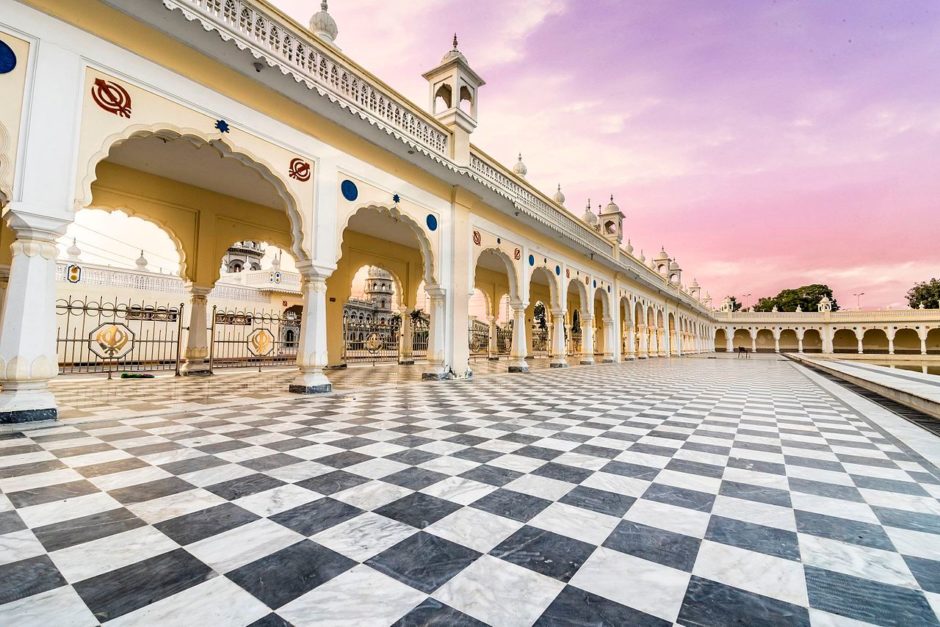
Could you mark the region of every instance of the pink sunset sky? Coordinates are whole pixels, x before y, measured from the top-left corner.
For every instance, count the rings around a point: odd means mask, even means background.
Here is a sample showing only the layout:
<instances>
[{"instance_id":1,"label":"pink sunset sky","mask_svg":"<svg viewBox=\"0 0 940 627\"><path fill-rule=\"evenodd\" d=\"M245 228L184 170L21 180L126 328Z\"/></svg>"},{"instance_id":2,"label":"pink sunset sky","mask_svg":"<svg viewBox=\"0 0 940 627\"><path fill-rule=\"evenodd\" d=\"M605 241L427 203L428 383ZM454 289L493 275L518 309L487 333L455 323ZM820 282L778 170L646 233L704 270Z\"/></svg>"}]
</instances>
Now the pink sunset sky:
<instances>
[{"instance_id":1,"label":"pink sunset sky","mask_svg":"<svg viewBox=\"0 0 940 627\"><path fill-rule=\"evenodd\" d=\"M420 74L436 65L457 31L461 50L485 80L474 143L509 165L521 151L532 183L550 193L561 182L571 210L580 216L589 196L595 206L613 194L627 216L625 229L637 251L652 257L662 246L681 263L686 283L695 277L717 302L726 295L752 294L746 304L784 288L817 282L830 283L843 307L855 307L857 291L863 308L907 306L903 295L912 284L940 274L940 9L937 0L884 1L656 0L332 0L330 10L339 25L338 45L350 56L421 106L427 106L427 86ZM273 0L276 5L305 25L320 3L309 0Z\"/></svg>"}]
</instances>

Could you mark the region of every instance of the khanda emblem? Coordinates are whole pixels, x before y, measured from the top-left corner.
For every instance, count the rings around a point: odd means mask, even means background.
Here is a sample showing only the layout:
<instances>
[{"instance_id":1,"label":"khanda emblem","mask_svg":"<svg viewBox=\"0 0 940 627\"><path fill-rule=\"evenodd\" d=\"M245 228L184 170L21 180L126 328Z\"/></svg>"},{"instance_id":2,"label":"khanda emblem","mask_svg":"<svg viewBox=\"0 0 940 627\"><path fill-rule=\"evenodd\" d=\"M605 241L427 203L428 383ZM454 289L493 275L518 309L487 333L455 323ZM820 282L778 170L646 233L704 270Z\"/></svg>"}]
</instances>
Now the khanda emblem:
<instances>
[{"instance_id":1,"label":"khanda emblem","mask_svg":"<svg viewBox=\"0 0 940 627\"><path fill-rule=\"evenodd\" d=\"M371 353L375 353L383 346L383 342L376 333L372 333L365 342L365 348Z\"/></svg>"},{"instance_id":2,"label":"khanda emblem","mask_svg":"<svg viewBox=\"0 0 940 627\"><path fill-rule=\"evenodd\" d=\"M255 356L265 356L271 353L274 349L275 339L270 330L266 329L257 329L248 336L247 341L249 351Z\"/></svg>"},{"instance_id":3,"label":"khanda emblem","mask_svg":"<svg viewBox=\"0 0 940 627\"><path fill-rule=\"evenodd\" d=\"M99 107L108 112L126 118L130 118L132 102L131 97L127 90L122 86L115 82L97 78L92 87L91 94L94 101Z\"/></svg>"},{"instance_id":4,"label":"khanda emblem","mask_svg":"<svg viewBox=\"0 0 940 627\"><path fill-rule=\"evenodd\" d=\"M119 359L128 353L133 347L134 335L126 325L117 323L106 323L93 330L90 335L89 348L94 354L104 359Z\"/></svg>"}]
</instances>

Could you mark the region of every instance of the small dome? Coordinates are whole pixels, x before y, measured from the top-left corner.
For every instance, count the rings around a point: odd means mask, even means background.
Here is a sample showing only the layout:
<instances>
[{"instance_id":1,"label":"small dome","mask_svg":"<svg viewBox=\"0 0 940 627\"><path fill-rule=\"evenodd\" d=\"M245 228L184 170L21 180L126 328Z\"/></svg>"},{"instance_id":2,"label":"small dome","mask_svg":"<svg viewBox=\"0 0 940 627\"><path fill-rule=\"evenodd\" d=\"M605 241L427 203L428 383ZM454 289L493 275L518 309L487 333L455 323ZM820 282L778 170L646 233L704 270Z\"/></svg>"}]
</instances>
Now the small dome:
<instances>
[{"instance_id":1,"label":"small dome","mask_svg":"<svg viewBox=\"0 0 940 627\"><path fill-rule=\"evenodd\" d=\"M449 51L443 56L441 62L441 66L453 60L460 59L467 63L468 63L466 58L463 53L458 50L458 42L456 32L453 39L453 48Z\"/></svg>"},{"instance_id":2,"label":"small dome","mask_svg":"<svg viewBox=\"0 0 940 627\"><path fill-rule=\"evenodd\" d=\"M667 261L669 260L669 256L667 252L665 250L663 246L659 254L656 258L656 260L662 260Z\"/></svg>"},{"instance_id":3,"label":"small dome","mask_svg":"<svg viewBox=\"0 0 940 627\"><path fill-rule=\"evenodd\" d=\"M625 249L627 253L632 255L634 251L634 248L629 238L628 239L626 249Z\"/></svg>"},{"instance_id":4,"label":"small dome","mask_svg":"<svg viewBox=\"0 0 940 627\"><path fill-rule=\"evenodd\" d=\"M560 205L564 205L566 198L561 189L561 185L558 184L557 190L553 197L553 200Z\"/></svg>"},{"instance_id":5,"label":"small dome","mask_svg":"<svg viewBox=\"0 0 940 627\"><path fill-rule=\"evenodd\" d=\"M148 264L148 260L145 258L143 249L140 252L140 256L136 259L135 264L139 270L145 270Z\"/></svg>"},{"instance_id":6,"label":"small dome","mask_svg":"<svg viewBox=\"0 0 940 627\"><path fill-rule=\"evenodd\" d=\"M314 14L310 21L309 30L315 35L321 39L330 43L334 43L338 33L338 28L335 21L328 11L328 4L327 0L321 1L321 9L318 13Z\"/></svg>"},{"instance_id":7,"label":"small dome","mask_svg":"<svg viewBox=\"0 0 940 627\"><path fill-rule=\"evenodd\" d=\"M620 213L620 209L618 205L614 202L613 195L611 195L609 203L606 208L605 213Z\"/></svg>"},{"instance_id":8,"label":"small dome","mask_svg":"<svg viewBox=\"0 0 940 627\"><path fill-rule=\"evenodd\" d=\"M646 260L645 255L642 249L641 248L640 254L640 258L641 263L645 263Z\"/></svg>"},{"instance_id":9,"label":"small dome","mask_svg":"<svg viewBox=\"0 0 940 627\"><path fill-rule=\"evenodd\" d=\"M77 245L75 237L72 243L67 250L68 259L74 261L78 261L80 257L82 251Z\"/></svg>"},{"instance_id":10,"label":"small dome","mask_svg":"<svg viewBox=\"0 0 940 627\"><path fill-rule=\"evenodd\" d=\"M281 265L281 253L278 253L272 261L271 266L272 270L279 270Z\"/></svg>"},{"instance_id":11,"label":"small dome","mask_svg":"<svg viewBox=\"0 0 940 627\"><path fill-rule=\"evenodd\" d=\"M518 157L518 161L513 168L513 172L519 176L524 178L527 173L527 167L523 162L521 152Z\"/></svg>"},{"instance_id":12,"label":"small dome","mask_svg":"<svg viewBox=\"0 0 940 627\"><path fill-rule=\"evenodd\" d=\"M669 269L672 270L681 270L680 266L678 265L677 260L673 259L669 264Z\"/></svg>"},{"instance_id":13,"label":"small dome","mask_svg":"<svg viewBox=\"0 0 940 627\"><path fill-rule=\"evenodd\" d=\"M597 216L592 210L591 205L590 198L587 203L584 214L582 218L584 221L590 225L596 225L598 221Z\"/></svg>"}]
</instances>

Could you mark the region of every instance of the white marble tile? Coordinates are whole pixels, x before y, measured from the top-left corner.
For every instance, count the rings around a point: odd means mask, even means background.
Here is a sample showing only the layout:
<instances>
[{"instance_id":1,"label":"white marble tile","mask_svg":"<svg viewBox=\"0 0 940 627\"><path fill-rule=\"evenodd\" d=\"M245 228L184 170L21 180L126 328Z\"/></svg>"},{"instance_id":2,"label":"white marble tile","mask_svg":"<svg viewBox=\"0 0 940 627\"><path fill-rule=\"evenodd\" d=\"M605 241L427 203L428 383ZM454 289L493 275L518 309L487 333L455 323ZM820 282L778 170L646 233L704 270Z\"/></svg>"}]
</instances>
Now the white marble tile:
<instances>
[{"instance_id":1,"label":"white marble tile","mask_svg":"<svg viewBox=\"0 0 940 627\"><path fill-rule=\"evenodd\" d=\"M349 504L364 510L372 510L412 493L412 490L378 480L373 480L331 495L335 499Z\"/></svg>"},{"instance_id":2,"label":"white marble tile","mask_svg":"<svg viewBox=\"0 0 940 627\"><path fill-rule=\"evenodd\" d=\"M409 468L407 464L400 463L390 459L376 458L344 468L345 471L373 479L377 479Z\"/></svg>"},{"instance_id":3,"label":"white marble tile","mask_svg":"<svg viewBox=\"0 0 940 627\"><path fill-rule=\"evenodd\" d=\"M490 624L511 627L530 627L564 587L564 583L524 568L485 554L433 593L434 598L477 619Z\"/></svg>"},{"instance_id":4,"label":"white marble tile","mask_svg":"<svg viewBox=\"0 0 940 627\"><path fill-rule=\"evenodd\" d=\"M166 478L173 476L171 473L153 466L146 466L130 470L93 477L88 480L102 491L108 491Z\"/></svg>"},{"instance_id":5,"label":"white marble tile","mask_svg":"<svg viewBox=\"0 0 940 627\"><path fill-rule=\"evenodd\" d=\"M808 605L807 591L802 563L706 540L700 546L693 571L695 575L758 594L802 606Z\"/></svg>"},{"instance_id":6,"label":"white marble tile","mask_svg":"<svg viewBox=\"0 0 940 627\"><path fill-rule=\"evenodd\" d=\"M656 483L713 494L717 494L720 488L721 483L721 479L695 474L664 469L656 476Z\"/></svg>"},{"instance_id":7,"label":"white marble tile","mask_svg":"<svg viewBox=\"0 0 940 627\"><path fill-rule=\"evenodd\" d=\"M327 625L341 627L384 627L395 622L424 600L424 594L365 565L359 565L280 608L278 614L298 627Z\"/></svg>"},{"instance_id":8,"label":"white marble tile","mask_svg":"<svg viewBox=\"0 0 940 627\"><path fill-rule=\"evenodd\" d=\"M543 460L508 453L487 463L490 465L524 473L529 473L547 463Z\"/></svg>"},{"instance_id":9,"label":"white marble tile","mask_svg":"<svg viewBox=\"0 0 940 627\"><path fill-rule=\"evenodd\" d=\"M616 457L615 460L627 463L631 463L652 468L664 468L670 460L670 457L649 454L627 450Z\"/></svg>"},{"instance_id":10,"label":"white marble tile","mask_svg":"<svg viewBox=\"0 0 940 627\"><path fill-rule=\"evenodd\" d=\"M224 503L225 499L203 489L194 489L152 500L126 505L127 509L148 523L152 524L204 509Z\"/></svg>"},{"instance_id":11,"label":"white marble tile","mask_svg":"<svg viewBox=\"0 0 940 627\"><path fill-rule=\"evenodd\" d=\"M584 486L634 497L640 497L648 489L650 482L645 480L603 472L596 472L581 483Z\"/></svg>"},{"instance_id":12,"label":"white marble tile","mask_svg":"<svg viewBox=\"0 0 940 627\"><path fill-rule=\"evenodd\" d=\"M462 508L427 527L425 531L483 553L487 553L524 525L519 522L472 508Z\"/></svg>"},{"instance_id":13,"label":"white marble tile","mask_svg":"<svg viewBox=\"0 0 940 627\"><path fill-rule=\"evenodd\" d=\"M561 498L575 487L573 484L566 482L536 475L526 474L503 486L503 488L553 501L555 501Z\"/></svg>"},{"instance_id":14,"label":"white marble tile","mask_svg":"<svg viewBox=\"0 0 940 627\"><path fill-rule=\"evenodd\" d=\"M30 529L23 529L21 530L0 535L0 565L14 562L45 554L45 549Z\"/></svg>"},{"instance_id":15,"label":"white marble tile","mask_svg":"<svg viewBox=\"0 0 940 627\"><path fill-rule=\"evenodd\" d=\"M416 533L418 529L371 512L367 512L357 517L339 524L312 536L314 541L357 561L364 561Z\"/></svg>"},{"instance_id":16,"label":"white marble tile","mask_svg":"<svg viewBox=\"0 0 940 627\"><path fill-rule=\"evenodd\" d=\"M682 571L636 557L601 547L596 550L569 582L572 585L671 622L676 621L691 575Z\"/></svg>"},{"instance_id":17,"label":"white marble tile","mask_svg":"<svg viewBox=\"0 0 940 627\"><path fill-rule=\"evenodd\" d=\"M233 503L258 515L267 517L293 508L320 498L318 494L296 485L287 484L237 499Z\"/></svg>"},{"instance_id":18,"label":"white marble tile","mask_svg":"<svg viewBox=\"0 0 940 627\"><path fill-rule=\"evenodd\" d=\"M185 550L220 573L227 572L278 551L304 539L305 537L268 519L261 519L188 545Z\"/></svg>"},{"instance_id":19,"label":"white marble tile","mask_svg":"<svg viewBox=\"0 0 940 627\"><path fill-rule=\"evenodd\" d=\"M205 487L255 474L256 471L237 464L225 464L190 473L180 475L180 478L190 483L199 487Z\"/></svg>"},{"instance_id":20,"label":"white marble tile","mask_svg":"<svg viewBox=\"0 0 940 627\"><path fill-rule=\"evenodd\" d=\"M931 514L940 516L940 502L930 497L895 493L879 490L859 488L860 492L867 503L871 505Z\"/></svg>"},{"instance_id":21,"label":"white marble tile","mask_svg":"<svg viewBox=\"0 0 940 627\"><path fill-rule=\"evenodd\" d=\"M177 549L179 545L153 527L145 526L95 540L75 545L50 553L50 557L68 582L74 583Z\"/></svg>"},{"instance_id":22,"label":"white marble tile","mask_svg":"<svg viewBox=\"0 0 940 627\"><path fill-rule=\"evenodd\" d=\"M760 472L730 467L726 467L723 474L723 480L744 483L783 490L789 490L789 484L786 476Z\"/></svg>"},{"instance_id":23,"label":"white marble tile","mask_svg":"<svg viewBox=\"0 0 940 627\"><path fill-rule=\"evenodd\" d=\"M18 513L25 523L31 528L47 525L122 507L120 503L109 495L104 493L94 493L86 495L48 503L17 509Z\"/></svg>"},{"instance_id":24,"label":"white marble tile","mask_svg":"<svg viewBox=\"0 0 940 627\"><path fill-rule=\"evenodd\" d=\"M903 555L913 556L940 562L940 535L886 526L884 529L897 551Z\"/></svg>"},{"instance_id":25,"label":"white marble tile","mask_svg":"<svg viewBox=\"0 0 940 627\"><path fill-rule=\"evenodd\" d=\"M455 476L479 466L480 463L451 456L442 456L423 463L418 467L449 475Z\"/></svg>"},{"instance_id":26,"label":"white marble tile","mask_svg":"<svg viewBox=\"0 0 940 627\"><path fill-rule=\"evenodd\" d=\"M70 467L75 468L132 458L132 455L123 450L117 449L113 450L105 451L81 455L77 455L63 458L62 461Z\"/></svg>"},{"instance_id":27,"label":"white marble tile","mask_svg":"<svg viewBox=\"0 0 940 627\"><path fill-rule=\"evenodd\" d=\"M311 442L311 446L295 449L289 452L293 456L308 460L313 460L334 454L343 452L345 450L338 447L331 446L327 444L315 444ZM310 439L311 436L308 436L303 439Z\"/></svg>"},{"instance_id":28,"label":"white marble tile","mask_svg":"<svg viewBox=\"0 0 940 627\"><path fill-rule=\"evenodd\" d=\"M0 607L0 622L18 627L45 627L65 625L69 627L92 627L99 625L98 621L71 586L64 586L17 600Z\"/></svg>"},{"instance_id":29,"label":"white marble tile","mask_svg":"<svg viewBox=\"0 0 940 627\"><path fill-rule=\"evenodd\" d=\"M0 491L7 493L22 491L63 483L81 480L85 478L77 471L70 468L66 468L47 472L23 475L4 479L0 479Z\"/></svg>"},{"instance_id":30,"label":"white marble tile","mask_svg":"<svg viewBox=\"0 0 940 627\"><path fill-rule=\"evenodd\" d=\"M829 483L854 487L855 485L850 476L845 473L801 466L788 466L787 473L789 477Z\"/></svg>"},{"instance_id":31,"label":"white marble tile","mask_svg":"<svg viewBox=\"0 0 940 627\"><path fill-rule=\"evenodd\" d=\"M761 525L792 531L796 531L794 511L790 508L726 496L718 495L712 509L712 515L718 515Z\"/></svg>"},{"instance_id":32,"label":"white marble tile","mask_svg":"<svg viewBox=\"0 0 940 627\"><path fill-rule=\"evenodd\" d=\"M880 524L878 518L867 504L854 502L799 492L791 492L790 496L792 504L795 509L831 516L835 513L840 517L861 522Z\"/></svg>"},{"instance_id":33,"label":"white marble tile","mask_svg":"<svg viewBox=\"0 0 940 627\"><path fill-rule=\"evenodd\" d=\"M697 538L704 538L710 517L708 513L668 504L644 499L639 499L633 504L623 519Z\"/></svg>"},{"instance_id":34,"label":"white marble tile","mask_svg":"<svg viewBox=\"0 0 940 627\"><path fill-rule=\"evenodd\" d=\"M556 502L542 511L527 523L528 525L563 535L596 545L602 544L622 519L582 508Z\"/></svg>"},{"instance_id":35,"label":"white marble tile","mask_svg":"<svg viewBox=\"0 0 940 627\"><path fill-rule=\"evenodd\" d=\"M495 486L460 477L450 477L424 488L419 492L465 505L472 503L497 489Z\"/></svg>"},{"instance_id":36,"label":"white marble tile","mask_svg":"<svg viewBox=\"0 0 940 627\"><path fill-rule=\"evenodd\" d=\"M804 564L880 582L907 587L917 587L916 581L901 556L894 552L854 545L835 540L799 533L800 552Z\"/></svg>"},{"instance_id":37,"label":"white marble tile","mask_svg":"<svg viewBox=\"0 0 940 627\"><path fill-rule=\"evenodd\" d=\"M814 627L871 627L872 623L860 621L814 608L809 608L810 623Z\"/></svg>"}]
</instances>

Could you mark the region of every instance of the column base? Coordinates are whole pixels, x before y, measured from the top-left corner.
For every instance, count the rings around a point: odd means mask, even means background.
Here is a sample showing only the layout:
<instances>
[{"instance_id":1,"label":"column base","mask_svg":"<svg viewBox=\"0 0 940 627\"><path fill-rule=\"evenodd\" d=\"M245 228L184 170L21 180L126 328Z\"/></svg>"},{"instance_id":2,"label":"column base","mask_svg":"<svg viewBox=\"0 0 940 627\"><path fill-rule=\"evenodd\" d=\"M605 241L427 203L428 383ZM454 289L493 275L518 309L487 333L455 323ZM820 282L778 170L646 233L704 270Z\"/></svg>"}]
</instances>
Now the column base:
<instances>
[{"instance_id":1,"label":"column base","mask_svg":"<svg viewBox=\"0 0 940 627\"><path fill-rule=\"evenodd\" d=\"M550 368L555 368L559 369L563 368L567 368L570 366L565 362L551 362L550 364Z\"/></svg>"},{"instance_id":2,"label":"column base","mask_svg":"<svg viewBox=\"0 0 940 627\"><path fill-rule=\"evenodd\" d=\"M24 383L8 382L4 384L4 388L0 395L0 424L13 424L46 421L53 421L57 419L57 408L55 398L48 388L46 381Z\"/></svg>"},{"instance_id":3,"label":"column base","mask_svg":"<svg viewBox=\"0 0 940 627\"><path fill-rule=\"evenodd\" d=\"M595 361L592 359L581 359L579 362L580 365L594 365Z\"/></svg>"},{"instance_id":4,"label":"column base","mask_svg":"<svg viewBox=\"0 0 940 627\"><path fill-rule=\"evenodd\" d=\"M400 365L414 365L415 361L412 359L403 359L398 361L399 366Z\"/></svg>"},{"instance_id":5,"label":"column base","mask_svg":"<svg viewBox=\"0 0 940 627\"><path fill-rule=\"evenodd\" d=\"M323 368L325 370L338 370L345 369L347 368L347 364L343 363L342 364L328 365Z\"/></svg>"},{"instance_id":6,"label":"column base","mask_svg":"<svg viewBox=\"0 0 940 627\"><path fill-rule=\"evenodd\" d=\"M602 360L602 363L608 364L611 363L616 363L616 360L612 358L606 358Z\"/></svg>"},{"instance_id":7,"label":"column base","mask_svg":"<svg viewBox=\"0 0 940 627\"><path fill-rule=\"evenodd\" d=\"M289 384L288 391L292 393L305 394L318 394L332 392L332 384L322 372L318 370L313 371L300 372L296 378Z\"/></svg>"},{"instance_id":8,"label":"column base","mask_svg":"<svg viewBox=\"0 0 940 627\"><path fill-rule=\"evenodd\" d=\"M530 370L528 365L524 364L516 364L508 366L508 372L513 373L528 373Z\"/></svg>"},{"instance_id":9,"label":"column base","mask_svg":"<svg viewBox=\"0 0 940 627\"><path fill-rule=\"evenodd\" d=\"M495 357L488 357L488 361L498 361L501 359L497 356Z\"/></svg>"},{"instance_id":10,"label":"column base","mask_svg":"<svg viewBox=\"0 0 940 627\"><path fill-rule=\"evenodd\" d=\"M436 366L422 373L422 381L440 381L453 379L454 377L450 370L442 366Z\"/></svg>"},{"instance_id":11,"label":"column base","mask_svg":"<svg viewBox=\"0 0 940 627\"><path fill-rule=\"evenodd\" d=\"M207 362L203 360L194 360L192 361L187 361L180 367L180 374L184 376L207 376L212 375Z\"/></svg>"}]
</instances>

